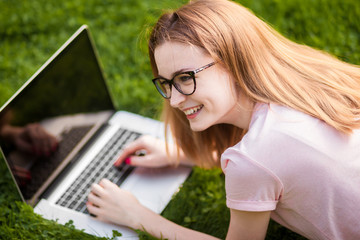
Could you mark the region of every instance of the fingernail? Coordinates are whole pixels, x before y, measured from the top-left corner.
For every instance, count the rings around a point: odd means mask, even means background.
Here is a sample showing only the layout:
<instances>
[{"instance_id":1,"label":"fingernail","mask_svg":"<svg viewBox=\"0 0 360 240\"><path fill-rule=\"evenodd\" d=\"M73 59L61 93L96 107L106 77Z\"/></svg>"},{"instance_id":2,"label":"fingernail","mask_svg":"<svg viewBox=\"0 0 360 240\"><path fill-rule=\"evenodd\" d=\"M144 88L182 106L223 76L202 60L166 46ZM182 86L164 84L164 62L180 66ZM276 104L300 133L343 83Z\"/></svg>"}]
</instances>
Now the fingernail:
<instances>
[{"instance_id":1,"label":"fingernail","mask_svg":"<svg viewBox=\"0 0 360 240\"><path fill-rule=\"evenodd\" d=\"M120 166L119 165L119 160L116 160L113 165L116 167Z\"/></svg>"},{"instance_id":2,"label":"fingernail","mask_svg":"<svg viewBox=\"0 0 360 240\"><path fill-rule=\"evenodd\" d=\"M126 158L124 162L126 163L124 164L130 165L131 163L131 158L129 157L127 158Z\"/></svg>"}]
</instances>

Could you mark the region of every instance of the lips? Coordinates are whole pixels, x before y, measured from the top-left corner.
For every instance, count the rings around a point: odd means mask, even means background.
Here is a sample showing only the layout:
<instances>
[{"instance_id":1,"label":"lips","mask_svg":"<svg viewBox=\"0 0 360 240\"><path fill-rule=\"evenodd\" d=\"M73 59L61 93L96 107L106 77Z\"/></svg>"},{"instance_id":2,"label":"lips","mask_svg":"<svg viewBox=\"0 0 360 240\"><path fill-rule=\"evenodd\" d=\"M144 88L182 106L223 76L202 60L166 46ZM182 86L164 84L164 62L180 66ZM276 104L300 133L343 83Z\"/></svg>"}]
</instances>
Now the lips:
<instances>
[{"instance_id":1,"label":"lips","mask_svg":"<svg viewBox=\"0 0 360 240\"><path fill-rule=\"evenodd\" d=\"M192 115L196 113L202 109L204 105L200 105L198 106L184 110L182 111L184 112L186 116Z\"/></svg>"}]
</instances>

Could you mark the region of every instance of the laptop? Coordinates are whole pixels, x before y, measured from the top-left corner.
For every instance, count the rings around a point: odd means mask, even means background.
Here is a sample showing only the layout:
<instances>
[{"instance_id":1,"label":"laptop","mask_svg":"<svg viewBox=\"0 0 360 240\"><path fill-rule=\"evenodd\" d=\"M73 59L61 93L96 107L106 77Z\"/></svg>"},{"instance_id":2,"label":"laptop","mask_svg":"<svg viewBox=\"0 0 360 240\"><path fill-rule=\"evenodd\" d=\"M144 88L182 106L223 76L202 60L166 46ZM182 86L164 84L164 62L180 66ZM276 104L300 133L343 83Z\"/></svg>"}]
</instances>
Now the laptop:
<instances>
[{"instance_id":1,"label":"laptop","mask_svg":"<svg viewBox=\"0 0 360 240\"><path fill-rule=\"evenodd\" d=\"M187 167L152 169L138 167L134 168L124 163L119 168L112 166L126 144L145 134L164 139L164 126L162 122L125 111L118 111L114 108L88 27L83 24L60 48L0 109L0 128L8 130L8 134L0 137L1 150L9 170L23 200L34 207L34 211L47 219L52 219L64 224L72 220L76 228L83 229L87 233L100 236L111 237L114 229L123 234L121 239L137 239L137 233L123 226L114 225L98 221L87 212L86 203L91 184L99 182L102 178L106 178L134 194L141 203L157 213L161 213L179 187L187 178L191 170ZM24 148L24 143L34 142L39 143L38 139L52 139L56 138L57 144L50 152L40 153L41 146ZM37 137L35 131L42 132ZM41 141L45 146L46 141Z\"/></svg>"}]
</instances>

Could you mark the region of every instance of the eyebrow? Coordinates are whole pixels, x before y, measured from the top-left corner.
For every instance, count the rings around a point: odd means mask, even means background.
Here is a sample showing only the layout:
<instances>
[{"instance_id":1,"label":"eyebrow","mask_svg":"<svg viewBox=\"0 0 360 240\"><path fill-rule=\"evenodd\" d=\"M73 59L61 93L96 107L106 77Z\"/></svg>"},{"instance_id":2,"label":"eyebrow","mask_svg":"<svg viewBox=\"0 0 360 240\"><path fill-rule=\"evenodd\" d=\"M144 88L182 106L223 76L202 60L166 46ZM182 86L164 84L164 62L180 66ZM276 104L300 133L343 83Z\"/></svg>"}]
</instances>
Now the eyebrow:
<instances>
[{"instance_id":1,"label":"eyebrow","mask_svg":"<svg viewBox=\"0 0 360 240\"><path fill-rule=\"evenodd\" d=\"M184 68L179 70L178 70L174 72L171 76L171 79L178 74L185 72L193 71L194 70L189 70L189 68ZM170 80L166 78L161 75L158 75L158 78L162 78L168 80Z\"/></svg>"}]
</instances>

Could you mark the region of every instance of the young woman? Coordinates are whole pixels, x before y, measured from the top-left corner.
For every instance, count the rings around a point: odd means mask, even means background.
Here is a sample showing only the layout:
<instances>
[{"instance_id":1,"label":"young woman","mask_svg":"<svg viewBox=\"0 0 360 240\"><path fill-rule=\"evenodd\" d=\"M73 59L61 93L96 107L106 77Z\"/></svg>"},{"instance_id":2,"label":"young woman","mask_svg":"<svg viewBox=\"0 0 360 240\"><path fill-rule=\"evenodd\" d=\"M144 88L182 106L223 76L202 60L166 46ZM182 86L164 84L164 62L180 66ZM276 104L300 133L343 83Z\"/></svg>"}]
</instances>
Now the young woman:
<instances>
[{"instance_id":1,"label":"young woman","mask_svg":"<svg viewBox=\"0 0 360 240\"><path fill-rule=\"evenodd\" d=\"M164 120L170 127L176 146L168 146L148 137L141 138L127 147L115 165L125 160L127 164L157 167L181 163L194 164L205 167L221 166L225 174L227 205L230 209L231 218L227 239L264 239L270 218L309 239L360 239L360 67L342 62L322 52L292 42L281 36L266 24L240 5L226 0L199 0L190 3L173 12L162 15L152 32L149 42L149 51L156 88L164 98ZM99 184L94 184L89 196L88 208L98 219L128 226L137 229L143 229L156 236L173 239L207 239L212 237L177 225L146 209L129 193L122 190L104 178ZM132 155L139 149L146 149L147 155L141 157Z\"/></svg>"}]
</instances>

